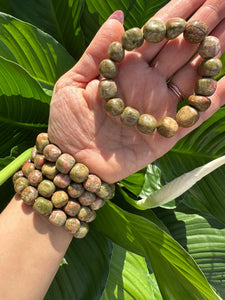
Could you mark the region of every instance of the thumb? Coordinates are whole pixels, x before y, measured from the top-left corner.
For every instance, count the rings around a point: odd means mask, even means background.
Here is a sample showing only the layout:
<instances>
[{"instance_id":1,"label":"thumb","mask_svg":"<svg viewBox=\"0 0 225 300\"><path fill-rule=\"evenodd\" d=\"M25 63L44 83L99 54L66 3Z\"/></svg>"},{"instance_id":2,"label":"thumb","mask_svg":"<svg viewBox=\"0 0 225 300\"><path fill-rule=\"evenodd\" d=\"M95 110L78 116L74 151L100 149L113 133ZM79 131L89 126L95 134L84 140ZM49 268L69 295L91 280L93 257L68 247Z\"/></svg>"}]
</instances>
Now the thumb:
<instances>
[{"instance_id":1,"label":"thumb","mask_svg":"<svg viewBox=\"0 0 225 300\"><path fill-rule=\"evenodd\" d=\"M98 76L99 74L98 68L101 61L108 56L107 54L109 45L114 41L121 41L121 37L124 31L123 24L124 17L123 12L119 10L120 11L115 11L101 27L92 41L80 59L74 67L67 73L69 82L75 82L79 84L85 84Z\"/></svg>"}]
</instances>

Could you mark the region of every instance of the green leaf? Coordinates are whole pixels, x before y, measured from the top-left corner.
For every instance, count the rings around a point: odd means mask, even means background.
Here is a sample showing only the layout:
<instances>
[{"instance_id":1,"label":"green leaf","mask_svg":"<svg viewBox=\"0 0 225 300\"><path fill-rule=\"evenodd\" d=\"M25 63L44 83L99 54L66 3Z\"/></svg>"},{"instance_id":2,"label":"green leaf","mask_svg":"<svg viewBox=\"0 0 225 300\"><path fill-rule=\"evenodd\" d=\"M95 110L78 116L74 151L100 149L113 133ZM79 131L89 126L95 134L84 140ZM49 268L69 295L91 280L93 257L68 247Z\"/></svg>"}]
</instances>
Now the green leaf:
<instances>
[{"instance_id":1,"label":"green leaf","mask_svg":"<svg viewBox=\"0 0 225 300\"><path fill-rule=\"evenodd\" d=\"M57 79L74 65L74 60L60 44L49 35L32 25L21 21L3 13L0 13L0 33L1 37L0 42L0 55L9 60L16 62L29 72L30 75L41 83L44 88L52 89Z\"/></svg>"},{"instance_id":2,"label":"green leaf","mask_svg":"<svg viewBox=\"0 0 225 300\"><path fill-rule=\"evenodd\" d=\"M144 258L131 252L127 251L115 244L113 246L113 252L110 264L110 270L109 275L105 289L101 299L102 300L124 299L124 300L147 299L154 299L154 293L151 287L152 281Z\"/></svg>"},{"instance_id":3,"label":"green leaf","mask_svg":"<svg viewBox=\"0 0 225 300\"><path fill-rule=\"evenodd\" d=\"M55 277L45 298L45 300L71 300L69 299L77 300L86 299L99 300L101 296L107 280L112 249L111 242L98 233L91 229L87 236L83 239L79 240L74 238L71 243L69 248L65 256L66 263L62 264L61 265Z\"/></svg>"},{"instance_id":4,"label":"green leaf","mask_svg":"<svg viewBox=\"0 0 225 300\"><path fill-rule=\"evenodd\" d=\"M220 299L211 288L204 276L192 258L175 240L153 223L142 217L128 213L118 207L111 202L107 201L106 205L98 212L98 216L93 225L101 232L120 245L128 250L145 257L149 260L157 280L163 299L169 300L173 299L180 300L210 299L208 300Z\"/></svg>"}]
</instances>

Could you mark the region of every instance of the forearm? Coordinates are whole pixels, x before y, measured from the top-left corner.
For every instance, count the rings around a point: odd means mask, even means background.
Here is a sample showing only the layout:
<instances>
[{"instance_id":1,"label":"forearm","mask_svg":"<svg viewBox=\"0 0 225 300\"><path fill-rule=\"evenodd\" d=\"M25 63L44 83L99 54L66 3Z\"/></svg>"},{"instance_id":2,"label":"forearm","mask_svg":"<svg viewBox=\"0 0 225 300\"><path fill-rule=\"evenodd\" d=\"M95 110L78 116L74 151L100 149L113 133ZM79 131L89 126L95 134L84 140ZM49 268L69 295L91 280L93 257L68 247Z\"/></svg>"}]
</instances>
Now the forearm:
<instances>
[{"instance_id":1,"label":"forearm","mask_svg":"<svg viewBox=\"0 0 225 300\"><path fill-rule=\"evenodd\" d=\"M0 216L0 263L1 267L0 272L0 299L10 300L15 298L19 300L25 299L36 300L43 299L56 273L60 263L72 239L72 235L64 230L63 228L59 228L51 224L42 216L33 213L32 207L24 205L19 197L15 196Z\"/></svg>"}]
</instances>

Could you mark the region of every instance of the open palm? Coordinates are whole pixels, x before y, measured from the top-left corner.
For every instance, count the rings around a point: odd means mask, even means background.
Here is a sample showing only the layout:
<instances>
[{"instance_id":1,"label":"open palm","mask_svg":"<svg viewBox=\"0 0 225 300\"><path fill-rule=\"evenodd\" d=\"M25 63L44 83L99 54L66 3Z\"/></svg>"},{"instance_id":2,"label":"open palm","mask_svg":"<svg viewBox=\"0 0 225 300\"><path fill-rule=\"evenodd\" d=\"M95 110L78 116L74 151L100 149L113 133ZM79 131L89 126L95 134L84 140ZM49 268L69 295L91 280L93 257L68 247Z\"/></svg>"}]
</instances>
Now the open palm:
<instances>
[{"instance_id":1,"label":"open palm","mask_svg":"<svg viewBox=\"0 0 225 300\"><path fill-rule=\"evenodd\" d=\"M105 22L80 60L72 69L59 79L55 87L50 109L49 130L50 140L57 145L65 152L71 153L77 160L86 164L92 172L98 175L107 182L115 182L137 171L164 154L182 137L199 125L225 103L225 79L220 80L217 91L212 98L212 104L209 110L201 115L200 119L195 126L190 129L179 129L178 133L172 138L168 139L159 135L156 131L152 134L148 135L139 132L136 127L128 127L120 122L120 117L112 117L106 114L104 108L104 100L98 96L98 87L99 79L98 66L102 59L107 58L107 49L111 42L121 40L121 36L124 30L120 21L122 17L121 12L116 12L113 17ZM141 113L150 113L159 121L166 116L175 117L178 98L167 88L167 80L186 63L196 50L198 46L189 44L181 38L168 42L164 41L158 44L145 44L134 51L127 53L125 58L119 66L119 72L117 77L118 95L125 101L125 105L134 107ZM181 70L173 78L173 82L181 89L186 97L193 92L194 85L198 77L196 70L200 59L197 55ZM180 9L180 16L185 18L195 11L194 5L185 12L178 4L170 3L156 15L165 21L173 16L174 5L177 5L176 11ZM225 35L222 29L225 25L224 21L217 25L219 21L212 17L212 19L208 18L208 25L212 34L219 37L224 51ZM205 11L203 7L197 11L195 19L203 19ZM195 0L196 8L201 1ZM152 68L148 63L153 61ZM222 6L225 12L225 5Z\"/></svg>"}]
</instances>

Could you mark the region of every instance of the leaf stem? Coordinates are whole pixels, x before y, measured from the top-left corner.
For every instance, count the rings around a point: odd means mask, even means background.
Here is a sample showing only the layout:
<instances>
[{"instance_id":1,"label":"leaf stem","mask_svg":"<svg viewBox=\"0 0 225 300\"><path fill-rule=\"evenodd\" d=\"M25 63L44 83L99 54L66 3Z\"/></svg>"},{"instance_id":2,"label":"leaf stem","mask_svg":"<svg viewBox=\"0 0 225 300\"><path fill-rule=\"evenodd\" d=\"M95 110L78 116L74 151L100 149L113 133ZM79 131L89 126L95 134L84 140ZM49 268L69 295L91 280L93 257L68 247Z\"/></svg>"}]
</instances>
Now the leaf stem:
<instances>
[{"instance_id":1,"label":"leaf stem","mask_svg":"<svg viewBox=\"0 0 225 300\"><path fill-rule=\"evenodd\" d=\"M19 156L15 159L3 169L0 172L0 186L9 178L21 167L24 161L30 157L32 148L30 148L25 151Z\"/></svg>"}]
</instances>

